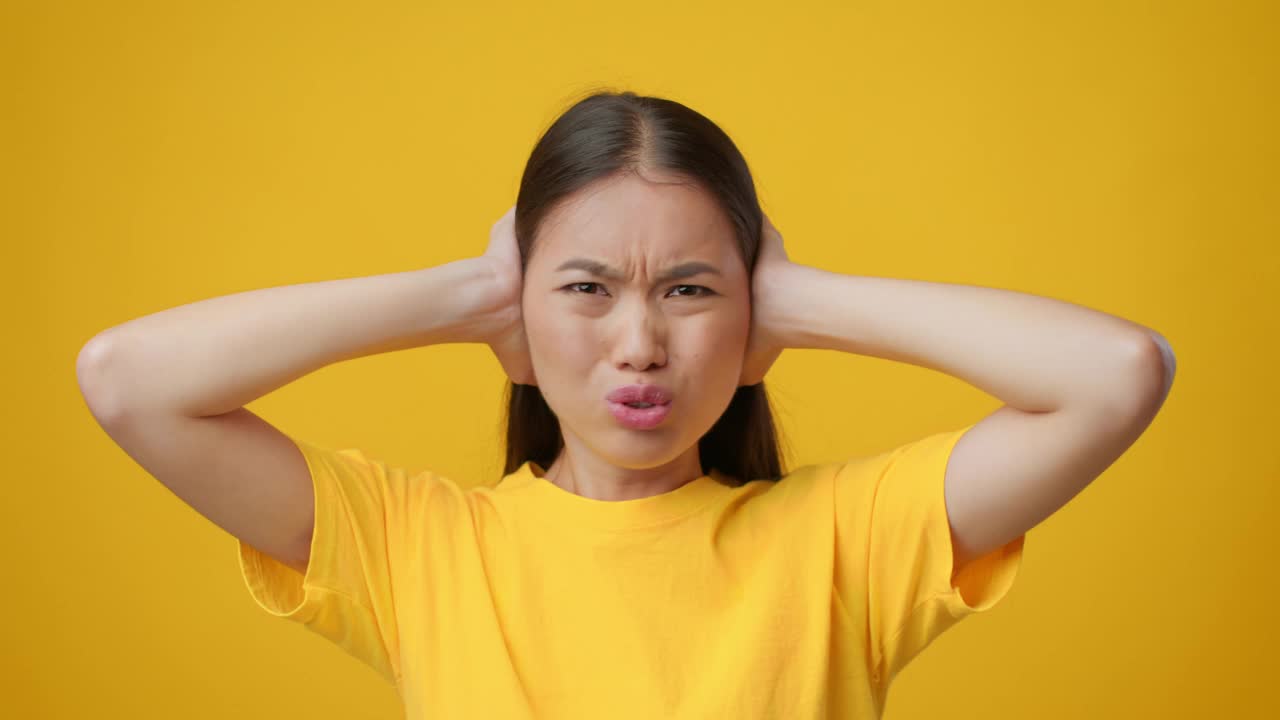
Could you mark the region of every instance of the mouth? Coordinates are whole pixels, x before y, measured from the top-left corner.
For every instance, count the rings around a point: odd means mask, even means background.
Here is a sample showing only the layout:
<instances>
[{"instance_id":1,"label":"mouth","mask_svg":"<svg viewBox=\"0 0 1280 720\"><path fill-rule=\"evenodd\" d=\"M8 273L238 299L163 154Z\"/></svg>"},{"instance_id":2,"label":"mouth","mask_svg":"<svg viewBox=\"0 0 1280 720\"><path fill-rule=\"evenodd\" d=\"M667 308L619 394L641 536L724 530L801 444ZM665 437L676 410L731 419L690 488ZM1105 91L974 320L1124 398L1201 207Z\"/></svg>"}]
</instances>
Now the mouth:
<instances>
[{"instance_id":1,"label":"mouth","mask_svg":"<svg viewBox=\"0 0 1280 720\"><path fill-rule=\"evenodd\" d=\"M631 429L642 430L651 429L661 424L669 415L671 408L671 403L656 404L637 401L626 403L607 401L609 409L617 421L623 426Z\"/></svg>"}]
</instances>

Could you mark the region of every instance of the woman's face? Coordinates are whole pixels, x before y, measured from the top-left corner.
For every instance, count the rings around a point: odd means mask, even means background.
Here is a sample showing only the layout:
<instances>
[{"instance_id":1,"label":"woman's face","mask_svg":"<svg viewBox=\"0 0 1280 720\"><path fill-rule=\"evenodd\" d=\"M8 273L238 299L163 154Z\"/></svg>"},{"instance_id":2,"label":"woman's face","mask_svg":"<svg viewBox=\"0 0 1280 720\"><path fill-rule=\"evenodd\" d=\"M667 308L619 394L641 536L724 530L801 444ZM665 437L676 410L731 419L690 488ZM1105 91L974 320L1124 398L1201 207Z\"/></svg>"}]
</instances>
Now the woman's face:
<instances>
[{"instance_id":1,"label":"woman's face","mask_svg":"<svg viewBox=\"0 0 1280 720\"><path fill-rule=\"evenodd\" d=\"M729 219L708 193L697 186L651 182L629 172L593 184L557 206L542 222L524 277L522 310L537 386L560 422L566 445L575 452L584 449L613 466L640 469L672 462L700 439L723 413L738 386L750 325L750 291L746 268ZM635 384L655 384L671 391L669 413L656 426L637 430L617 418L605 396L618 387ZM686 273L674 279L663 274L685 267ZM586 261L603 266L593 270Z\"/></svg>"}]
</instances>

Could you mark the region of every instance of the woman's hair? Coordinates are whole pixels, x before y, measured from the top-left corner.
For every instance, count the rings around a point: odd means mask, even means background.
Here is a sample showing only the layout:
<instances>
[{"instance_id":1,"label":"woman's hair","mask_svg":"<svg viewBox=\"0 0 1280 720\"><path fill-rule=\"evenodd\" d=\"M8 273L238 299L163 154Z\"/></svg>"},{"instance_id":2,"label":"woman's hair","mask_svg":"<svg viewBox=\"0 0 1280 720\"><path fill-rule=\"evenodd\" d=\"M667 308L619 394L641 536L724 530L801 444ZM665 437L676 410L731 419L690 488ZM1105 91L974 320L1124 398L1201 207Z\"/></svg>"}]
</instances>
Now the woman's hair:
<instances>
[{"instance_id":1,"label":"woman's hair","mask_svg":"<svg viewBox=\"0 0 1280 720\"><path fill-rule=\"evenodd\" d=\"M525 272L538 228L556 205L592 182L622 173L655 170L674 174L708 190L730 219L750 279L756 262L764 219L747 162L726 133L709 119L678 102L657 97L599 90L575 103L549 126L533 149L525 167L516 202L515 234ZM725 412L698 442L703 475L715 469L742 482L758 479L778 480L783 474L774 422L763 381L755 385L738 387ZM536 385L508 383L505 474L511 474L529 459L547 469L564 446L559 422Z\"/></svg>"}]
</instances>

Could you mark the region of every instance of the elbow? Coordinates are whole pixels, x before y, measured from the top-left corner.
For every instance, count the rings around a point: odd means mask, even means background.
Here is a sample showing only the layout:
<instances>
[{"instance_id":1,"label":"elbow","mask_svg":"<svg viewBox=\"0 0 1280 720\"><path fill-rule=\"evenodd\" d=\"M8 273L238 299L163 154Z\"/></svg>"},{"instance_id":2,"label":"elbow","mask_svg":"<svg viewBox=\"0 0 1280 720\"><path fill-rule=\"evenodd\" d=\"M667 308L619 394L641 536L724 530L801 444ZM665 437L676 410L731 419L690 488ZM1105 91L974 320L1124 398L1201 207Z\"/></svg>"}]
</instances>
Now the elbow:
<instances>
[{"instance_id":1,"label":"elbow","mask_svg":"<svg viewBox=\"0 0 1280 720\"><path fill-rule=\"evenodd\" d=\"M115 352L113 346L114 340L107 330L90 339L80 350L76 359L76 377L78 386L87 406L97 421L101 424L106 422L117 415L119 403L112 398L113 386L109 378L110 368Z\"/></svg>"},{"instance_id":2,"label":"elbow","mask_svg":"<svg viewBox=\"0 0 1280 720\"><path fill-rule=\"evenodd\" d=\"M1154 331L1150 331L1145 335L1137 339L1129 356L1129 371L1124 376L1125 387L1115 392L1110 399L1116 416L1145 425L1151 421L1162 406L1171 388L1176 367L1176 361L1172 348L1164 336Z\"/></svg>"},{"instance_id":3,"label":"elbow","mask_svg":"<svg viewBox=\"0 0 1280 720\"><path fill-rule=\"evenodd\" d=\"M1160 357L1159 367L1161 380L1159 394L1159 402L1163 403L1168 394L1173 382L1176 370L1176 358L1169 342L1163 335L1153 330L1149 333Z\"/></svg>"}]
</instances>

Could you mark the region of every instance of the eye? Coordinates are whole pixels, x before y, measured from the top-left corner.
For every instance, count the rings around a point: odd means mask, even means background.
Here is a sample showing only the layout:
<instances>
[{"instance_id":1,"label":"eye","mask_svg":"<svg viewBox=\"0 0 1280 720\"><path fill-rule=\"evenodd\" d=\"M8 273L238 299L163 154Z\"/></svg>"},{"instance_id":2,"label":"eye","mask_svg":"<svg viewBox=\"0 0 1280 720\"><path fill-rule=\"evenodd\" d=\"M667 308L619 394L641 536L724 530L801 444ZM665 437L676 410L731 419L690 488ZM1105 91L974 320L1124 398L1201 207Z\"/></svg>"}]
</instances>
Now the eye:
<instances>
[{"instance_id":1,"label":"eye","mask_svg":"<svg viewBox=\"0 0 1280 720\"><path fill-rule=\"evenodd\" d=\"M565 286L561 290L567 290L571 294L597 294L593 292L579 292L575 289L585 286L592 287L598 287L599 283L589 282L581 282L579 283L575 283Z\"/></svg>"},{"instance_id":2,"label":"eye","mask_svg":"<svg viewBox=\"0 0 1280 720\"><path fill-rule=\"evenodd\" d=\"M674 289L687 288L691 288L702 291L701 293L685 294L681 294L678 296L687 297L692 297L707 296L715 293L709 289L703 286L691 285L678 285L674 287Z\"/></svg>"},{"instance_id":3,"label":"eye","mask_svg":"<svg viewBox=\"0 0 1280 720\"><path fill-rule=\"evenodd\" d=\"M581 282L569 284L560 289L572 294L594 295L598 294L590 289L603 287L598 283L592 282ZM677 293L676 296L681 297L698 297L714 295L715 292L703 286L684 284L673 286L673 291L683 289L694 289L693 293Z\"/></svg>"}]
</instances>

